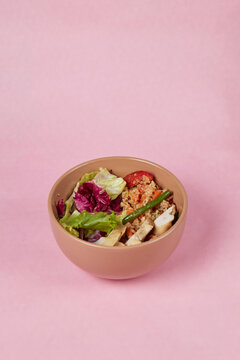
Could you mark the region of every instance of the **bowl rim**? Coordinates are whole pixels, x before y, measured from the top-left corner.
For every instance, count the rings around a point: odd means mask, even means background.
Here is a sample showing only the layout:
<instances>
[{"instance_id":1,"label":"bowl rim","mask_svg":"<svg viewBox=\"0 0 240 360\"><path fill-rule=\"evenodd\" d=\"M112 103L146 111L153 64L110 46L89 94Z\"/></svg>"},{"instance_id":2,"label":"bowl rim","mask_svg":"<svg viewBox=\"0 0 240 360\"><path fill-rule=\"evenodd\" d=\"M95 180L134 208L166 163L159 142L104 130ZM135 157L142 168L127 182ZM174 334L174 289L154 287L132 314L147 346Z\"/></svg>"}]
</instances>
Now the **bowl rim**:
<instances>
[{"instance_id":1,"label":"bowl rim","mask_svg":"<svg viewBox=\"0 0 240 360\"><path fill-rule=\"evenodd\" d=\"M56 180L51 189L48 196L48 211L49 215L57 225L58 229L73 240L87 246L100 249L99 248L107 250L122 251L132 251L130 250L145 246L150 246L155 243L160 241L173 232L182 222L185 218L187 212L188 206L188 200L186 190L181 182L174 174L164 167L152 161L136 157L128 156L108 156L106 157L97 158L90 160L86 161L77 165L76 165L65 172ZM160 168L166 172L175 179L180 186L183 196L183 205L182 212L175 224L171 228L161 235L151 240L146 241L136 245L120 247L116 246L105 246L97 244L78 238L71 234L66 231L60 224L56 218L53 212L52 207L52 199L55 189L62 180L64 178L69 174L77 169L81 167L95 162L96 161L114 159L121 159L136 160Z\"/></svg>"}]
</instances>

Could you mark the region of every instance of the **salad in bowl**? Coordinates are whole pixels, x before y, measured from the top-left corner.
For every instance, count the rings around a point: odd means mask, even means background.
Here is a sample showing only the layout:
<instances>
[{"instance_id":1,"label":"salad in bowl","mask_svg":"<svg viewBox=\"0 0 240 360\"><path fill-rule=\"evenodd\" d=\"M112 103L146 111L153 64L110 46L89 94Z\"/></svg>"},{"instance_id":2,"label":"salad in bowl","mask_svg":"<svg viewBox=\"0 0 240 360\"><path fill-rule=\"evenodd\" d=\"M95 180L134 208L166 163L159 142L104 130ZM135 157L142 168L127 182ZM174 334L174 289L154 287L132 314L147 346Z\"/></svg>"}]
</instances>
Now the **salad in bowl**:
<instances>
[{"instance_id":1,"label":"salad in bowl","mask_svg":"<svg viewBox=\"0 0 240 360\"><path fill-rule=\"evenodd\" d=\"M58 221L64 229L73 235L83 240L103 246L115 246L122 247L136 245L146 241L150 241L164 233L178 220L178 211L171 190L161 188L154 177L150 172L140 170L127 174L123 178L118 176L109 169L102 167L94 171L84 174L75 185L70 196L66 199L59 199L57 203Z\"/></svg>"}]
</instances>

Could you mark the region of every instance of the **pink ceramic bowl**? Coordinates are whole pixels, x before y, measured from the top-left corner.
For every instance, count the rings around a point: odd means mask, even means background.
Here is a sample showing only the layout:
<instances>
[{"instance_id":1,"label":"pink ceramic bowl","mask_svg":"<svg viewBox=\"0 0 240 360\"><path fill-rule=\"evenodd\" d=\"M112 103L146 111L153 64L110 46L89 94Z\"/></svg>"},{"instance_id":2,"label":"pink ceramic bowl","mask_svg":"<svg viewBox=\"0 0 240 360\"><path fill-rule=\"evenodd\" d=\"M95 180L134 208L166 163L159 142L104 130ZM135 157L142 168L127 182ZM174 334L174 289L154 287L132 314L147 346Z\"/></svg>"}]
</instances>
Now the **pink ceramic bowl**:
<instances>
[{"instance_id":1,"label":"pink ceramic bowl","mask_svg":"<svg viewBox=\"0 0 240 360\"><path fill-rule=\"evenodd\" d=\"M97 276L112 279L124 279L136 277L145 274L161 265L172 253L176 247L182 235L185 223L187 208L187 196L184 188L180 181L170 172L166 169L159 165L146 160L130 157L117 157L108 157L91 160L76 166L65 173L58 179L51 189L48 200L48 208L52 230L59 246L67 258L82 269ZM177 221L169 230L159 237L141 244L127 247L108 247L97 245L75 237L69 233L58 223L56 205L59 199L63 198L65 200L71 193L75 185L79 179L84 173L99 169L99 167L105 167L112 170L114 174L123 177L129 173L139 170L144 170L152 173L160 186L172 190L174 194L174 202L176 203L179 213L179 217Z\"/></svg>"}]
</instances>

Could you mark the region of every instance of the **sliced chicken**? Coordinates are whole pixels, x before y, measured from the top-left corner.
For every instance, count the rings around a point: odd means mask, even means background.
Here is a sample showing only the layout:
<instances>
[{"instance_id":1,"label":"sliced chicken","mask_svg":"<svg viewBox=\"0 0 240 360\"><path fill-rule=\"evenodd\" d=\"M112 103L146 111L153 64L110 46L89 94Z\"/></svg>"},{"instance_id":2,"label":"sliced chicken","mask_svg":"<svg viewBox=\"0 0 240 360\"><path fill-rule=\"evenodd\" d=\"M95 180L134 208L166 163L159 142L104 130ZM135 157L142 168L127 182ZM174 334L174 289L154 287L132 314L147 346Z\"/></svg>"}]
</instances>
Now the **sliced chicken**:
<instances>
[{"instance_id":1,"label":"sliced chicken","mask_svg":"<svg viewBox=\"0 0 240 360\"><path fill-rule=\"evenodd\" d=\"M115 244L115 246L120 247L124 247L125 245L125 244L119 241Z\"/></svg>"},{"instance_id":2,"label":"sliced chicken","mask_svg":"<svg viewBox=\"0 0 240 360\"><path fill-rule=\"evenodd\" d=\"M124 234L126 230L126 225L122 226L121 226L111 231L111 233L106 237L102 237L94 243L97 244L98 244L106 246L114 246L121 238Z\"/></svg>"},{"instance_id":3,"label":"sliced chicken","mask_svg":"<svg viewBox=\"0 0 240 360\"><path fill-rule=\"evenodd\" d=\"M154 234L158 236L162 234L168 230L171 226L174 219L175 211L175 205L173 205L165 211L159 216L155 219L154 224Z\"/></svg>"},{"instance_id":4,"label":"sliced chicken","mask_svg":"<svg viewBox=\"0 0 240 360\"><path fill-rule=\"evenodd\" d=\"M147 234L153 229L153 225L148 221L150 220L145 220L138 230L130 237L126 243L127 247L128 246L139 244L143 241Z\"/></svg>"}]
</instances>

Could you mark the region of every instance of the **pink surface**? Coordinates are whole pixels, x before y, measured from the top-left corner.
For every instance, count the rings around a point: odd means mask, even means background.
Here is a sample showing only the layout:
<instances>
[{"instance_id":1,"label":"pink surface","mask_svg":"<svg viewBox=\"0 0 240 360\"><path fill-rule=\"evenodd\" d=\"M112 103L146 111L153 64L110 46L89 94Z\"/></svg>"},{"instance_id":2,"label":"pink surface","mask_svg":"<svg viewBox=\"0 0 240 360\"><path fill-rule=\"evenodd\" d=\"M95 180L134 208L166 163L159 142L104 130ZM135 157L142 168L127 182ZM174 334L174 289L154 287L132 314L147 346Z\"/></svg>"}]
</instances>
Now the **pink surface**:
<instances>
[{"instance_id":1,"label":"pink surface","mask_svg":"<svg viewBox=\"0 0 240 360\"><path fill-rule=\"evenodd\" d=\"M0 357L7 360L24 359L154 359L239 360L240 293L239 184L239 144L240 48L239 1L87 1L25 1L1 1L0 24L0 97L1 201L0 252L1 260L0 279L1 287L0 308L1 318L0 341ZM94 278L71 264L58 249L50 229L47 211L47 198L49 190L57 178L70 167L89 159L110 155L130 155L145 158L161 164L177 175L185 186L189 197L189 211L185 234L178 248L170 259L157 271L136 280L114 282Z\"/></svg>"}]
</instances>

